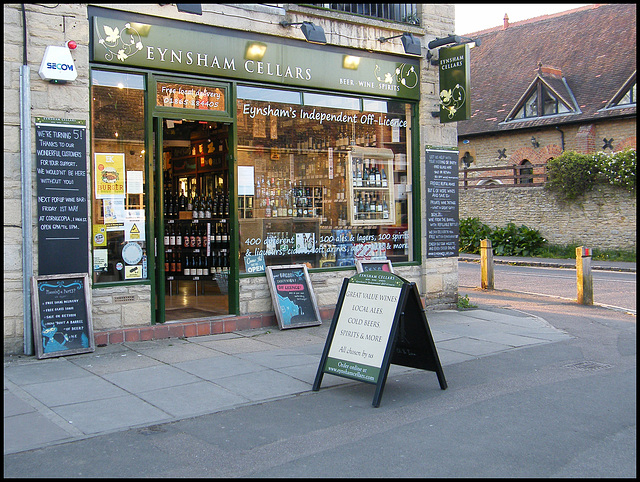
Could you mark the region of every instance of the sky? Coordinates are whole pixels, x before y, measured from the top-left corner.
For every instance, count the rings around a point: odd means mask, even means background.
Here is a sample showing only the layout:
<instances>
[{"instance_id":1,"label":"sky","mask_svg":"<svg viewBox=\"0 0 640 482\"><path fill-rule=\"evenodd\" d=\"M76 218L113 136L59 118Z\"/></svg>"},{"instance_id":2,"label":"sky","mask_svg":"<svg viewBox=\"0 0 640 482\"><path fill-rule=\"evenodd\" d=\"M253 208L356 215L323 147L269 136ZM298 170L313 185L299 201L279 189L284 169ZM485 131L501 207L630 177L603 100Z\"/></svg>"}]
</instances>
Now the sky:
<instances>
[{"instance_id":1,"label":"sky","mask_svg":"<svg viewBox=\"0 0 640 482\"><path fill-rule=\"evenodd\" d=\"M510 4L505 3L501 4L454 4L455 8L455 34L462 35L493 27L502 26L505 13L508 15L510 23L532 18L543 15L555 13L573 9L590 4Z\"/></svg>"}]
</instances>

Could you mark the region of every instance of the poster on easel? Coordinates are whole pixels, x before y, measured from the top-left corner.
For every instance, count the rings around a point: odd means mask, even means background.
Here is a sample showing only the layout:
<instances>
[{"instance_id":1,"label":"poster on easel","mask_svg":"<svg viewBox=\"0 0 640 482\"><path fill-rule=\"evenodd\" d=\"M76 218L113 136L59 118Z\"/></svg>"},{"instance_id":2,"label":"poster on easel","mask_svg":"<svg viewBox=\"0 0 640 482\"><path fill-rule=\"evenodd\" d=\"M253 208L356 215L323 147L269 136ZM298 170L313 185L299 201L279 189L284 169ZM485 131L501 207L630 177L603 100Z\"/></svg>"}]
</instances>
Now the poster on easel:
<instances>
[{"instance_id":1,"label":"poster on easel","mask_svg":"<svg viewBox=\"0 0 640 482\"><path fill-rule=\"evenodd\" d=\"M268 283L271 293L273 305L280 330L292 328L317 325L321 325L321 318L306 265L287 265L283 266L266 266Z\"/></svg>"},{"instance_id":2,"label":"poster on easel","mask_svg":"<svg viewBox=\"0 0 640 482\"><path fill-rule=\"evenodd\" d=\"M441 389L446 389L447 385L427 320L415 285L394 274L379 270L361 272L344 281L313 386L313 391L318 391L325 373L339 376L376 385L372 406L379 407L390 364L394 364L432 371L436 373Z\"/></svg>"},{"instance_id":3,"label":"poster on easel","mask_svg":"<svg viewBox=\"0 0 640 482\"><path fill-rule=\"evenodd\" d=\"M89 305L90 295L90 281L87 273L76 273L72 274L38 276L32 277L32 310L36 357L39 359L91 352L95 350L91 312Z\"/></svg>"}]
</instances>

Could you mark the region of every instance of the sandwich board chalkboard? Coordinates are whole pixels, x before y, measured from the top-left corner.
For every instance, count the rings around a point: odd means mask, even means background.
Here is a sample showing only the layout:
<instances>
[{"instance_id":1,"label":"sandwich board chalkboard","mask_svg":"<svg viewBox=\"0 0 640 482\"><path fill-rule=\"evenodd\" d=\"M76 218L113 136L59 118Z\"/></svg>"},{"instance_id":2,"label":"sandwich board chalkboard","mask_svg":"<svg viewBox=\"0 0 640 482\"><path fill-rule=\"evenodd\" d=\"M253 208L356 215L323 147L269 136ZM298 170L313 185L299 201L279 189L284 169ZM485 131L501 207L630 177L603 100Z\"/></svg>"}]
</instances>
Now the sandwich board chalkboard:
<instances>
[{"instance_id":1,"label":"sandwich board chalkboard","mask_svg":"<svg viewBox=\"0 0 640 482\"><path fill-rule=\"evenodd\" d=\"M95 351L91 313L88 303L90 298L89 291L89 278L88 273L36 276L32 278L32 310L36 355L39 359L91 352Z\"/></svg>"},{"instance_id":2,"label":"sandwich board chalkboard","mask_svg":"<svg viewBox=\"0 0 640 482\"><path fill-rule=\"evenodd\" d=\"M390 260L358 260L356 262L357 272L360 273L366 271L376 270L380 270L388 272L393 273L393 268Z\"/></svg>"},{"instance_id":3,"label":"sandwich board chalkboard","mask_svg":"<svg viewBox=\"0 0 640 482\"><path fill-rule=\"evenodd\" d=\"M321 318L306 265L298 265L272 266L267 267L267 278L271 294L274 309L280 330L292 328L317 325L321 325Z\"/></svg>"},{"instance_id":4,"label":"sandwich board chalkboard","mask_svg":"<svg viewBox=\"0 0 640 482\"><path fill-rule=\"evenodd\" d=\"M427 370L436 372L441 389L446 389L447 385L427 320L420 301L416 285L388 272L371 270L363 272L343 281L342 288L312 390L319 391L324 372L376 385L372 406L379 407L390 364L394 364Z\"/></svg>"}]
</instances>

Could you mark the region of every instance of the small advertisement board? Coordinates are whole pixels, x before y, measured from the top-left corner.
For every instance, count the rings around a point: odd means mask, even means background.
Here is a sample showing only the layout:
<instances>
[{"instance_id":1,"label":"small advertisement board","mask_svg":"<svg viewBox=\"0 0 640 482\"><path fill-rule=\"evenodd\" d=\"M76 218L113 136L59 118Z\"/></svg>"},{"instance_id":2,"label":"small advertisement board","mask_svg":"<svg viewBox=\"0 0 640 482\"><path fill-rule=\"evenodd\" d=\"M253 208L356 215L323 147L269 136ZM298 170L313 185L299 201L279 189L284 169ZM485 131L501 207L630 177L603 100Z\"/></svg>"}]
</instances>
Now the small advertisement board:
<instances>
[{"instance_id":1,"label":"small advertisement board","mask_svg":"<svg viewBox=\"0 0 640 482\"><path fill-rule=\"evenodd\" d=\"M56 357L82 353L93 352L95 348L91 315L89 304L90 297L89 290L90 285L88 273L76 273L78 274L37 276L32 278L32 310L36 355L37 359Z\"/></svg>"},{"instance_id":2,"label":"small advertisement board","mask_svg":"<svg viewBox=\"0 0 640 482\"><path fill-rule=\"evenodd\" d=\"M321 318L306 265L288 265L286 266L270 266L266 268L268 281L275 313L280 329L317 325L321 325Z\"/></svg>"},{"instance_id":3,"label":"small advertisement board","mask_svg":"<svg viewBox=\"0 0 640 482\"><path fill-rule=\"evenodd\" d=\"M419 297L415 283L411 283L396 275L380 270L372 270L362 272L344 280L339 299L313 386L313 391L318 391L324 374L331 374L376 385L372 406L379 407L390 364L402 365L436 372L441 389L446 389L447 385L432 336Z\"/></svg>"}]
</instances>

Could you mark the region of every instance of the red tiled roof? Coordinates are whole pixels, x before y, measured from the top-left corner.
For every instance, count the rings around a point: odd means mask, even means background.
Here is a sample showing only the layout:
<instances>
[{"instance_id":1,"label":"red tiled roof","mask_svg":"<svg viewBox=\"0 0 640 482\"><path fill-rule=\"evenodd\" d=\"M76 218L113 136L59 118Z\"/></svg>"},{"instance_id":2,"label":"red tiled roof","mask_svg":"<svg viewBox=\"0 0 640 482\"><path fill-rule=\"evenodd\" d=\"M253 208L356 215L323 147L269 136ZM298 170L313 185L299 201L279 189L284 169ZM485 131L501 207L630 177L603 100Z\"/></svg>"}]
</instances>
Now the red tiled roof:
<instances>
[{"instance_id":1,"label":"red tiled roof","mask_svg":"<svg viewBox=\"0 0 640 482\"><path fill-rule=\"evenodd\" d=\"M468 35L481 40L481 45L471 50L470 70L471 80L470 96L471 102L471 119L457 123L459 136L578 122L636 114L636 106L600 111L636 69L636 4L609 4L585 7L512 24L504 30L502 26ZM577 114L504 123L505 118L536 77L539 61L544 68L549 67L560 70L576 100L581 112Z\"/></svg>"}]
</instances>

